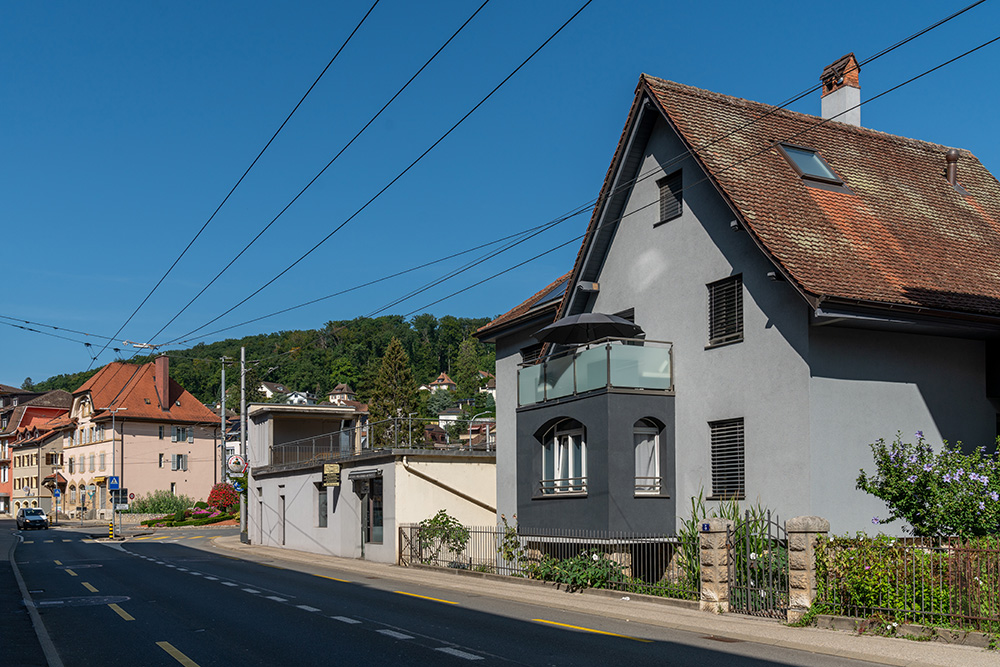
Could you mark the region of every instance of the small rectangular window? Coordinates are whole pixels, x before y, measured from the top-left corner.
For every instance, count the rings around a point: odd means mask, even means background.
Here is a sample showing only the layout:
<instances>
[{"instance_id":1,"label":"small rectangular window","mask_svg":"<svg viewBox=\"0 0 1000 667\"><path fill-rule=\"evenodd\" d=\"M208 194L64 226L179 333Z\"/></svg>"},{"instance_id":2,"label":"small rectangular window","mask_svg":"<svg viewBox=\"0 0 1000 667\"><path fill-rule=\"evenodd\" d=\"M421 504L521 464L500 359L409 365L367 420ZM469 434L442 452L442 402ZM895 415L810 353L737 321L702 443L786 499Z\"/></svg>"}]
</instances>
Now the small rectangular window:
<instances>
[{"instance_id":1,"label":"small rectangular window","mask_svg":"<svg viewBox=\"0 0 1000 667\"><path fill-rule=\"evenodd\" d=\"M681 217L683 210L682 183L682 171L677 171L656 182L659 189L659 224Z\"/></svg>"},{"instance_id":2,"label":"small rectangular window","mask_svg":"<svg viewBox=\"0 0 1000 667\"><path fill-rule=\"evenodd\" d=\"M179 465L178 456L180 455L175 454L171 454L171 471L175 471L179 469Z\"/></svg>"},{"instance_id":3,"label":"small rectangular window","mask_svg":"<svg viewBox=\"0 0 1000 667\"><path fill-rule=\"evenodd\" d=\"M745 499L745 491L744 418L738 418L709 423L711 439L711 455L712 499Z\"/></svg>"},{"instance_id":4,"label":"small rectangular window","mask_svg":"<svg viewBox=\"0 0 1000 667\"><path fill-rule=\"evenodd\" d=\"M164 439L164 426L160 425L158 428L158 435L159 439Z\"/></svg>"},{"instance_id":5,"label":"small rectangular window","mask_svg":"<svg viewBox=\"0 0 1000 667\"><path fill-rule=\"evenodd\" d=\"M321 483L316 483L317 497L317 521L318 527L328 527L328 489Z\"/></svg>"},{"instance_id":6,"label":"small rectangular window","mask_svg":"<svg viewBox=\"0 0 1000 667\"><path fill-rule=\"evenodd\" d=\"M158 457L158 467L163 469L164 465L164 454L159 452Z\"/></svg>"},{"instance_id":7,"label":"small rectangular window","mask_svg":"<svg viewBox=\"0 0 1000 667\"><path fill-rule=\"evenodd\" d=\"M106 453L102 452L99 455L99 469L103 471L106 467Z\"/></svg>"},{"instance_id":8,"label":"small rectangular window","mask_svg":"<svg viewBox=\"0 0 1000 667\"><path fill-rule=\"evenodd\" d=\"M193 427L189 429L186 429L187 433L187 442L193 444L194 442L194 436Z\"/></svg>"},{"instance_id":9,"label":"small rectangular window","mask_svg":"<svg viewBox=\"0 0 1000 667\"><path fill-rule=\"evenodd\" d=\"M779 149L792 167L807 184L820 187L827 186L825 189L843 192L851 192L844 185L844 181L836 173L829 164L816 150L800 146L795 146L787 144L779 144Z\"/></svg>"},{"instance_id":10,"label":"small rectangular window","mask_svg":"<svg viewBox=\"0 0 1000 667\"><path fill-rule=\"evenodd\" d=\"M709 292L709 347L743 341L743 326L742 281L741 274L706 285Z\"/></svg>"}]
</instances>

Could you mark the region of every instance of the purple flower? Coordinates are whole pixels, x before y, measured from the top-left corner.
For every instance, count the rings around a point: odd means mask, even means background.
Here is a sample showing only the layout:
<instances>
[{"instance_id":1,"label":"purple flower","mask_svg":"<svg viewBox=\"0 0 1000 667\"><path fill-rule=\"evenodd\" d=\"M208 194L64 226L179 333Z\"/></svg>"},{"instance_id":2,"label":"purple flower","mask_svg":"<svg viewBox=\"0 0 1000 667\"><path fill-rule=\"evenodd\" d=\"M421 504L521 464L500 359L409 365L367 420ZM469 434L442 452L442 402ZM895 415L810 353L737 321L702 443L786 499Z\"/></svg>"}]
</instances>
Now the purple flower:
<instances>
[{"instance_id":1,"label":"purple flower","mask_svg":"<svg viewBox=\"0 0 1000 667\"><path fill-rule=\"evenodd\" d=\"M915 434L917 438L923 438L924 436L923 432L921 430L917 430Z\"/></svg>"},{"instance_id":2,"label":"purple flower","mask_svg":"<svg viewBox=\"0 0 1000 667\"><path fill-rule=\"evenodd\" d=\"M944 482L950 482L954 479L953 478L950 474L945 474L942 478Z\"/></svg>"},{"instance_id":3,"label":"purple flower","mask_svg":"<svg viewBox=\"0 0 1000 667\"><path fill-rule=\"evenodd\" d=\"M964 469L960 468L956 471L954 477L956 480L960 478L964 473Z\"/></svg>"},{"instance_id":4,"label":"purple flower","mask_svg":"<svg viewBox=\"0 0 1000 667\"><path fill-rule=\"evenodd\" d=\"M1000 500L1000 494L997 494L999 493L995 491L990 493L990 497L993 501L997 501Z\"/></svg>"},{"instance_id":5,"label":"purple flower","mask_svg":"<svg viewBox=\"0 0 1000 667\"><path fill-rule=\"evenodd\" d=\"M910 483L915 483L917 480L917 476L915 475L910 475L906 480Z\"/></svg>"},{"instance_id":6,"label":"purple flower","mask_svg":"<svg viewBox=\"0 0 1000 667\"><path fill-rule=\"evenodd\" d=\"M880 522L879 518L876 516L872 518L872 523L876 525L878 525Z\"/></svg>"},{"instance_id":7,"label":"purple flower","mask_svg":"<svg viewBox=\"0 0 1000 667\"><path fill-rule=\"evenodd\" d=\"M984 510L985 508L985 504L984 502L980 502L979 504L979 508L980 510Z\"/></svg>"},{"instance_id":8,"label":"purple flower","mask_svg":"<svg viewBox=\"0 0 1000 667\"><path fill-rule=\"evenodd\" d=\"M924 471L930 471L933 469L933 465L930 463L928 463L923 466Z\"/></svg>"}]
</instances>

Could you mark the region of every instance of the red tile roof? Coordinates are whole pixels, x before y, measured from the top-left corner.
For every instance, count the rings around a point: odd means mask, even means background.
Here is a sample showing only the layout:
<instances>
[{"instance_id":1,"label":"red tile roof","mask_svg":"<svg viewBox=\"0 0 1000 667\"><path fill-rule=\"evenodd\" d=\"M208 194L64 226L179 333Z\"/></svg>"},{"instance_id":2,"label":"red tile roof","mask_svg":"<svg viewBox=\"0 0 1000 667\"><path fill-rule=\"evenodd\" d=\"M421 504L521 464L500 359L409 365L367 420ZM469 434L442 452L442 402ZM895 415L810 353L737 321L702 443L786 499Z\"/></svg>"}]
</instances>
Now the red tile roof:
<instances>
[{"instance_id":1,"label":"red tile roof","mask_svg":"<svg viewBox=\"0 0 1000 667\"><path fill-rule=\"evenodd\" d=\"M106 408L115 407L126 408L119 416L131 420L138 419L165 422L212 423L217 421L217 415L202 404L192 395L171 378L169 382L169 397L159 397L155 381L155 362L139 365L114 362L107 365L75 391L74 395L90 392L95 411L95 418L110 417L110 412L100 412Z\"/></svg>"},{"instance_id":2,"label":"red tile roof","mask_svg":"<svg viewBox=\"0 0 1000 667\"><path fill-rule=\"evenodd\" d=\"M700 162L737 210L768 254L806 294L820 301L829 298L1000 316L1000 184L972 153L961 150L957 178L968 194L959 193L944 177L946 147L838 122L821 123L819 118L642 75L637 93L648 89L688 145L698 148L733 130L733 135L697 153ZM807 187L773 143L791 137L788 142L817 150L842 177L852 194Z\"/></svg>"},{"instance_id":3,"label":"red tile roof","mask_svg":"<svg viewBox=\"0 0 1000 667\"><path fill-rule=\"evenodd\" d=\"M493 329L512 322L531 311L536 305L543 301L544 297L555 290L563 283L569 280L572 273L571 271L564 274L524 301L505 313L499 316L489 323L479 328L476 333L476 337L481 337L485 333Z\"/></svg>"}]
</instances>

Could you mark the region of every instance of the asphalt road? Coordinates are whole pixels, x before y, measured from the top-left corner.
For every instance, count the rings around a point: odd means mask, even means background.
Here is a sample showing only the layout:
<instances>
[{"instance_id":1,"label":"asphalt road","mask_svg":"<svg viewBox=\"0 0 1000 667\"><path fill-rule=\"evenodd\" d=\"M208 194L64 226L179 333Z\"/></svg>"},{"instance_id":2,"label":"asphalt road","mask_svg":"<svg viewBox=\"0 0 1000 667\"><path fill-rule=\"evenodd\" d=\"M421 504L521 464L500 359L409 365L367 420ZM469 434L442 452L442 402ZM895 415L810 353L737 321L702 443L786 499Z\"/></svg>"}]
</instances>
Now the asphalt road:
<instances>
[{"instance_id":1,"label":"asphalt road","mask_svg":"<svg viewBox=\"0 0 1000 667\"><path fill-rule=\"evenodd\" d=\"M217 665L329 665L349 663L437 665L500 664L541 665L730 665L752 667L783 664L821 667L870 664L749 642L729 642L671 629L491 598L485 581L482 594L466 594L326 568L311 568L306 572L235 559L198 548L221 529L169 531L113 544L92 541L89 531L66 529L26 532L16 550L16 564L64 665L178 665L207 667ZM42 659L24 664L46 664Z\"/></svg>"}]
</instances>

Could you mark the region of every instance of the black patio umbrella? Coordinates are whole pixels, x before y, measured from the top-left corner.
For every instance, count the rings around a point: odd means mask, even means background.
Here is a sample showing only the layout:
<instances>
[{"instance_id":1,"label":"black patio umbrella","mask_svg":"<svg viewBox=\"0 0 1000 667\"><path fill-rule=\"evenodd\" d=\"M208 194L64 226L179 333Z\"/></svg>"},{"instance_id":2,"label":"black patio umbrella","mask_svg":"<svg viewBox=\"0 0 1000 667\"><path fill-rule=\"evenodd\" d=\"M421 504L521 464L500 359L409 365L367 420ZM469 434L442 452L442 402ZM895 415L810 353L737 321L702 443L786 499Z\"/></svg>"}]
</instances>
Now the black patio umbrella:
<instances>
[{"instance_id":1,"label":"black patio umbrella","mask_svg":"<svg viewBox=\"0 0 1000 667\"><path fill-rule=\"evenodd\" d=\"M543 328L535 334L535 338L541 342L561 344L576 344L585 343L611 337L631 338L643 333L642 329L634 323L619 316L602 313L584 313L564 317Z\"/></svg>"}]
</instances>

